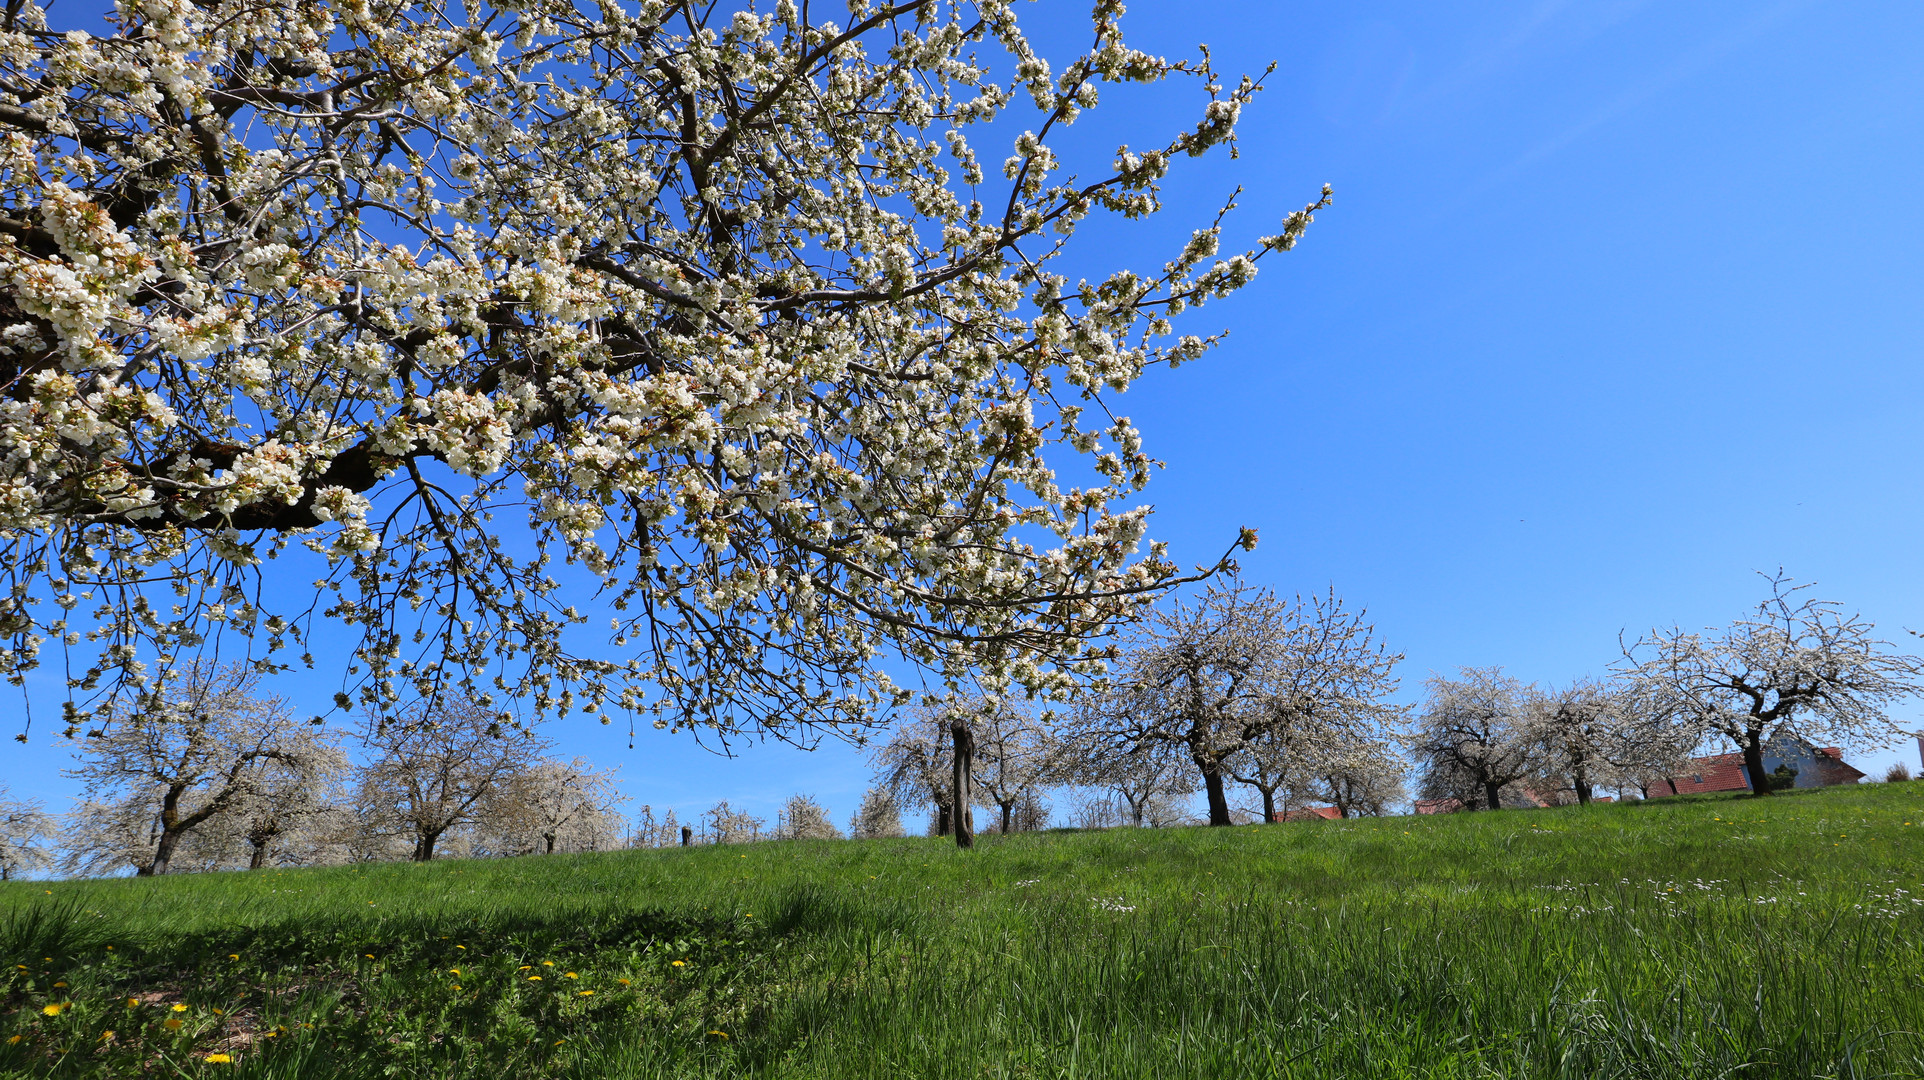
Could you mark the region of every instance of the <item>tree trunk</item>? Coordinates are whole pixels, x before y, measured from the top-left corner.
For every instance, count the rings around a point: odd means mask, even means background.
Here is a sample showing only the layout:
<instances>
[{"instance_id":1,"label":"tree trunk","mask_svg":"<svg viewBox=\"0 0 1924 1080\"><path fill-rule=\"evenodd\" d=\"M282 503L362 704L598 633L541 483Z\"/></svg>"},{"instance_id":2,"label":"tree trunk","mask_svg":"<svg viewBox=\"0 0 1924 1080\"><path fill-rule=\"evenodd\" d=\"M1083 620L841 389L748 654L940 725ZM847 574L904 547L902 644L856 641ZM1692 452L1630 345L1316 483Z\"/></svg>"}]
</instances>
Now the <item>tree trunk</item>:
<instances>
[{"instance_id":1,"label":"tree trunk","mask_svg":"<svg viewBox=\"0 0 1924 1080\"><path fill-rule=\"evenodd\" d=\"M1487 809L1494 811L1500 809L1500 792L1501 784L1489 781L1485 781L1484 785L1487 803Z\"/></svg>"},{"instance_id":2,"label":"tree trunk","mask_svg":"<svg viewBox=\"0 0 1924 1080\"><path fill-rule=\"evenodd\" d=\"M268 845L264 843L253 843L249 866L249 870L258 870L263 868L268 851Z\"/></svg>"},{"instance_id":3,"label":"tree trunk","mask_svg":"<svg viewBox=\"0 0 1924 1080\"><path fill-rule=\"evenodd\" d=\"M1259 788L1262 794L1265 823L1274 823L1277 819L1274 805L1273 790Z\"/></svg>"},{"instance_id":4,"label":"tree trunk","mask_svg":"<svg viewBox=\"0 0 1924 1080\"><path fill-rule=\"evenodd\" d=\"M1232 824L1226 799L1223 775L1219 770L1214 771L1204 770L1204 776L1209 812L1209 826L1228 826Z\"/></svg>"},{"instance_id":5,"label":"tree trunk","mask_svg":"<svg viewBox=\"0 0 1924 1080\"><path fill-rule=\"evenodd\" d=\"M680 836L681 846L691 846L693 837L693 827L683 825L680 830Z\"/></svg>"},{"instance_id":6,"label":"tree trunk","mask_svg":"<svg viewBox=\"0 0 1924 1080\"><path fill-rule=\"evenodd\" d=\"M148 866L136 869L137 876L158 876L166 873L182 833L168 828L164 828L159 838L154 855Z\"/></svg>"},{"instance_id":7,"label":"tree trunk","mask_svg":"<svg viewBox=\"0 0 1924 1080\"><path fill-rule=\"evenodd\" d=\"M556 836L552 833L544 834L545 846L545 854L551 854L554 852L556 841Z\"/></svg>"},{"instance_id":8,"label":"tree trunk","mask_svg":"<svg viewBox=\"0 0 1924 1080\"><path fill-rule=\"evenodd\" d=\"M1000 833L1005 836L1010 834L1014 801L999 802L1000 814Z\"/></svg>"},{"instance_id":9,"label":"tree trunk","mask_svg":"<svg viewBox=\"0 0 1924 1080\"><path fill-rule=\"evenodd\" d=\"M435 846L440 832L424 833L418 834L416 848L413 854L413 861L420 862L428 862L432 860Z\"/></svg>"},{"instance_id":10,"label":"tree trunk","mask_svg":"<svg viewBox=\"0 0 1924 1080\"><path fill-rule=\"evenodd\" d=\"M957 719L950 724L953 743L952 763L953 767L953 782L951 790L954 807L953 815L957 848L972 849L974 834L973 825L969 811L972 803L972 777L973 735L965 720Z\"/></svg>"},{"instance_id":11,"label":"tree trunk","mask_svg":"<svg viewBox=\"0 0 1924 1080\"><path fill-rule=\"evenodd\" d=\"M1589 783L1586 773L1579 768L1573 778L1573 784L1580 805L1587 806L1591 803L1593 795L1593 786Z\"/></svg>"},{"instance_id":12,"label":"tree trunk","mask_svg":"<svg viewBox=\"0 0 1924 1080\"><path fill-rule=\"evenodd\" d=\"M951 809L949 805L938 803L937 808L937 823L936 836L945 837L950 835L951 823Z\"/></svg>"},{"instance_id":13,"label":"tree trunk","mask_svg":"<svg viewBox=\"0 0 1924 1080\"><path fill-rule=\"evenodd\" d=\"M1761 752L1761 733L1756 730L1750 730L1742 745L1744 765L1754 795L1763 796L1774 794L1770 784L1770 777L1764 770Z\"/></svg>"}]
</instances>

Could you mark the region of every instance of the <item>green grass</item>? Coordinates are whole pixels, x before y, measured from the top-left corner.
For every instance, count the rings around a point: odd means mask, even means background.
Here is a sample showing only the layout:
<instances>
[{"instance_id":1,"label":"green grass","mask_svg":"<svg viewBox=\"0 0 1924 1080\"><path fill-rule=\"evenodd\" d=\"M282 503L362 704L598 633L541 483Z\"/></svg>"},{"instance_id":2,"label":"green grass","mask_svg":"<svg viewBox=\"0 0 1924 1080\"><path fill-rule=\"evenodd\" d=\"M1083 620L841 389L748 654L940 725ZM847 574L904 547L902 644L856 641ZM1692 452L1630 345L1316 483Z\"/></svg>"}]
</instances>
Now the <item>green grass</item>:
<instances>
[{"instance_id":1,"label":"green grass","mask_svg":"<svg viewBox=\"0 0 1924 1080\"><path fill-rule=\"evenodd\" d=\"M1766 800L1716 798L1562 810L1244 827L992 837L970 854L931 840L808 843L93 882L15 883L0 888L0 954L9 970L0 1007L0 1070L10 1075L329 1077L1814 1077L1924 1076L1924 783L1802 792Z\"/></svg>"}]
</instances>

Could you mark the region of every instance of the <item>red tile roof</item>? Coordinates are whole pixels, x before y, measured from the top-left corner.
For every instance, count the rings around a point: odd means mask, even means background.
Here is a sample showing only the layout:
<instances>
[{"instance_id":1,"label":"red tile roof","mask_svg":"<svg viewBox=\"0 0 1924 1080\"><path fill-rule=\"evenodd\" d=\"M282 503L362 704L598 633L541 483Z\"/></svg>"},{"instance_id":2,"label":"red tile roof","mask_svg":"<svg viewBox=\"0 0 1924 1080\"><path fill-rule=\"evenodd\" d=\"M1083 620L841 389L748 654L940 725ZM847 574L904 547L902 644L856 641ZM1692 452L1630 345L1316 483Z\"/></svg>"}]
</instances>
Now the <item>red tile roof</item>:
<instances>
[{"instance_id":1,"label":"red tile roof","mask_svg":"<svg viewBox=\"0 0 1924 1080\"><path fill-rule=\"evenodd\" d=\"M1674 785L1677 794L1696 794L1729 791L1749 791L1750 787L1741 754L1731 753L1691 759L1693 772L1670 778L1669 786Z\"/></svg>"},{"instance_id":2,"label":"red tile roof","mask_svg":"<svg viewBox=\"0 0 1924 1080\"><path fill-rule=\"evenodd\" d=\"M1272 820L1284 822L1311 820L1334 820L1342 818L1340 811L1335 806L1318 806L1287 811L1275 815Z\"/></svg>"},{"instance_id":3,"label":"red tile roof","mask_svg":"<svg viewBox=\"0 0 1924 1080\"><path fill-rule=\"evenodd\" d=\"M1448 798L1416 800L1414 804L1416 814L1428 815L1453 813L1463 809L1465 805L1461 800L1453 797Z\"/></svg>"}]
</instances>

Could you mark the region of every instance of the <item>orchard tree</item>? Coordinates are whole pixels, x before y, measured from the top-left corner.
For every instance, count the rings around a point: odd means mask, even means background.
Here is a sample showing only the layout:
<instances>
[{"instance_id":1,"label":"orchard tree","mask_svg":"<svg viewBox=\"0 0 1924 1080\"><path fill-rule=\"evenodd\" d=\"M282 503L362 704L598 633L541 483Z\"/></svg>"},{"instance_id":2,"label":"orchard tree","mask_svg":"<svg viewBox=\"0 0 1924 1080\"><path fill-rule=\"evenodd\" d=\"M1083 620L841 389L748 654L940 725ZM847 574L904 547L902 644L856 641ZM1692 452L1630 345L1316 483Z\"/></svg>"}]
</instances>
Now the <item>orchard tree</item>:
<instances>
[{"instance_id":1,"label":"orchard tree","mask_svg":"<svg viewBox=\"0 0 1924 1080\"><path fill-rule=\"evenodd\" d=\"M776 835L778 839L787 840L817 839L822 840L842 839L842 833L833 824L824 808L810 796L796 793L785 802L779 817Z\"/></svg>"},{"instance_id":2,"label":"orchard tree","mask_svg":"<svg viewBox=\"0 0 1924 1080\"><path fill-rule=\"evenodd\" d=\"M1181 817L1180 803L1198 790L1198 778L1192 763L1178 748L1167 742L1150 742L1119 748L1107 733L1112 729L1103 710L1119 707L1125 696L1115 692L1091 691L1078 704L1061 747L1061 759L1056 778L1076 786L1103 789L1122 801L1127 810L1128 823L1140 828L1154 820Z\"/></svg>"},{"instance_id":3,"label":"orchard tree","mask_svg":"<svg viewBox=\"0 0 1924 1080\"><path fill-rule=\"evenodd\" d=\"M55 822L37 801L12 799L4 786L0 786L0 881L12 880L26 873L49 867L52 863L45 845L56 831Z\"/></svg>"},{"instance_id":4,"label":"orchard tree","mask_svg":"<svg viewBox=\"0 0 1924 1080\"><path fill-rule=\"evenodd\" d=\"M77 766L66 774L82 782L87 812L72 818L69 865L98 872L132 864L139 876L165 874L185 836L244 807L255 813L287 813L304 796L301 786L337 763L339 751L317 725L295 720L284 700L260 694L260 670L243 664L216 668L196 664L166 698L138 710L126 706L75 743Z\"/></svg>"},{"instance_id":5,"label":"orchard tree","mask_svg":"<svg viewBox=\"0 0 1924 1080\"><path fill-rule=\"evenodd\" d=\"M629 846L635 848L649 848L672 847L681 845L681 823L672 807L658 818L651 805L644 804L638 813L630 831Z\"/></svg>"},{"instance_id":6,"label":"orchard tree","mask_svg":"<svg viewBox=\"0 0 1924 1080\"><path fill-rule=\"evenodd\" d=\"M1197 602L1160 610L1133 636L1120 661L1113 692L1104 695L1100 707L1084 711L1084 737L1117 753L1135 752L1155 746L1181 749L1198 772L1208 801L1210 825L1232 824L1225 788L1233 759L1267 737L1292 729L1312 738L1316 732L1345 728L1379 708L1379 699L1396 688L1390 671L1401 658L1378 642L1364 612L1348 610L1334 594L1284 600L1239 581L1209 586Z\"/></svg>"},{"instance_id":7,"label":"orchard tree","mask_svg":"<svg viewBox=\"0 0 1924 1080\"><path fill-rule=\"evenodd\" d=\"M1409 767L1386 739L1360 736L1343 739L1323 753L1314 768L1313 778L1306 790L1310 796L1329 803L1345 818L1364 816L1384 816L1406 797L1405 778Z\"/></svg>"},{"instance_id":8,"label":"orchard tree","mask_svg":"<svg viewBox=\"0 0 1924 1080\"><path fill-rule=\"evenodd\" d=\"M944 708L920 704L905 711L899 724L875 750L872 759L880 786L900 806L930 805L934 835L950 836L953 806L952 736Z\"/></svg>"},{"instance_id":9,"label":"orchard tree","mask_svg":"<svg viewBox=\"0 0 1924 1080\"><path fill-rule=\"evenodd\" d=\"M999 811L999 831L1006 836L1013 830L1015 810L1026 795L1053 779L1062 759L1060 749L1044 719L1033 710L999 698L983 698L972 711L977 767L972 774L980 797Z\"/></svg>"},{"instance_id":10,"label":"orchard tree","mask_svg":"<svg viewBox=\"0 0 1924 1080\"><path fill-rule=\"evenodd\" d=\"M601 850L610 847L617 828L616 808L626 799L618 791L614 770L597 770L584 757L568 760L542 759L508 777L492 794L483 798L480 825L489 838L488 846L503 854L542 853Z\"/></svg>"},{"instance_id":11,"label":"orchard tree","mask_svg":"<svg viewBox=\"0 0 1924 1080\"><path fill-rule=\"evenodd\" d=\"M1591 803L1597 786L1622 787L1647 774L1671 775L1683 770L1684 761L1699 738L1675 722L1674 711L1652 702L1637 682L1624 680L1604 682L1580 678L1564 688L1526 689L1519 707L1522 736L1534 745L1543 792L1570 791L1583 806Z\"/></svg>"},{"instance_id":12,"label":"orchard tree","mask_svg":"<svg viewBox=\"0 0 1924 1080\"><path fill-rule=\"evenodd\" d=\"M1525 687L1496 668L1465 668L1453 680L1434 674L1427 680L1428 697L1419 709L1410 744L1425 766L1424 792L1427 797L1456 797L1473 808L1480 799L1485 809L1500 810L1502 788L1529 775L1535 761L1533 745L1520 715Z\"/></svg>"},{"instance_id":13,"label":"orchard tree","mask_svg":"<svg viewBox=\"0 0 1924 1080\"><path fill-rule=\"evenodd\" d=\"M460 699L545 716L634 710L665 727L847 730L904 695L878 668L887 655L1049 692L1089 672L1100 635L1185 578L1158 543L1143 549L1151 458L1111 402L1149 368L1194 360L1219 339L1176 332L1173 317L1248 285L1265 255L1292 248L1329 192L1241 250L1225 250L1220 215L1165 259L1079 281L1059 269L1078 224L1091 215L1149 216L1172 163L1234 144L1235 125L1261 83L1126 46L1117 0L1098 0L1088 50L1050 62L1035 52L1006 0L861 0L844 20L783 0L767 9L660 0L140 2L83 25L21 0L0 15L0 671L19 682L50 641L81 650L69 693L104 719L125 690L156 700L181 655L232 630L273 655L302 655L325 619L359 640L342 707ZM1177 79L1199 87L1195 124L1102 161L1069 161L1065 128L1112 86ZM568 598L594 593L609 606L611 648L586 647L568 629L590 618ZM1058 466L1096 480L1065 488Z\"/></svg>"},{"instance_id":14,"label":"orchard tree","mask_svg":"<svg viewBox=\"0 0 1924 1080\"><path fill-rule=\"evenodd\" d=\"M848 835L854 839L900 838L907 835L900 820L899 805L886 788L870 787L865 793L862 801L850 822Z\"/></svg>"},{"instance_id":15,"label":"orchard tree","mask_svg":"<svg viewBox=\"0 0 1924 1080\"><path fill-rule=\"evenodd\" d=\"M287 759L269 759L256 770L253 781L236 801L230 812L202 827L231 834L236 846L244 847L247 869L262 869L271 859L298 865L313 861L327 842L327 835L344 800L343 782L350 772L348 760L331 734L317 731L306 753Z\"/></svg>"},{"instance_id":16,"label":"orchard tree","mask_svg":"<svg viewBox=\"0 0 1924 1080\"><path fill-rule=\"evenodd\" d=\"M411 842L410 859L420 862L432 861L443 838L453 830L479 820L490 808L489 802L503 798L514 779L535 765L546 746L529 731L512 729L504 715L469 700L448 700L433 708L420 708L389 718L375 718L367 742L375 757L359 771L359 799L368 809L365 819Z\"/></svg>"},{"instance_id":17,"label":"orchard tree","mask_svg":"<svg viewBox=\"0 0 1924 1080\"><path fill-rule=\"evenodd\" d=\"M733 808L727 800L721 800L702 815L712 842L718 844L745 843L758 841L766 820L752 816L747 812Z\"/></svg>"},{"instance_id":18,"label":"orchard tree","mask_svg":"<svg viewBox=\"0 0 1924 1080\"><path fill-rule=\"evenodd\" d=\"M1653 631L1625 652L1624 673L1643 683L1648 699L1703 736L1725 738L1742 754L1752 793L1761 796L1773 792L1762 759L1762 744L1780 735L1852 745L1885 746L1913 734L1888 715L1887 707L1924 689L1924 659L1900 651L1874 634L1874 626L1859 615L1842 615L1838 603L1801 595L1812 584L1795 585L1781 570L1767 577L1771 595L1756 606L1755 613L1722 630L1686 633L1679 627Z\"/></svg>"}]
</instances>

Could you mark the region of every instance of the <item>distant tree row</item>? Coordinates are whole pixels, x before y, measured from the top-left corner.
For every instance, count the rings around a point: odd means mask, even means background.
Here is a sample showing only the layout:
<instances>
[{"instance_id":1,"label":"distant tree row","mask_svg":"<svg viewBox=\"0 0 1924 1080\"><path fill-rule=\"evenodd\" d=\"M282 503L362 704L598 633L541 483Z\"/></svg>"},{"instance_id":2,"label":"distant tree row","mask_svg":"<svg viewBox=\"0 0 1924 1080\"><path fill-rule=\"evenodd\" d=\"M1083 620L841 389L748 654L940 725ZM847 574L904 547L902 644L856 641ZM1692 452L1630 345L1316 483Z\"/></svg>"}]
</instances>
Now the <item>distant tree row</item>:
<instances>
[{"instance_id":1,"label":"distant tree row","mask_svg":"<svg viewBox=\"0 0 1924 1080\"><path fill-rule=\"evenodd\" d=\"M1719 746L1740 755L1754 791L1767 795L1774 787L1762 764L1765 746L1778 737L1876 747L1910 735L1889 715L1889 705L1923 689L1924 662L1875 637L1871 624L1803 591L1781 573L1767 577L1771 594L1748 616L1719 631L1655 630L1627 646L1608 677L1555 686L1526 685L1493 666L1428 677L1425 699L1415 707L1390 704L1400 657L1380 642L1366 616L1333 595L1288 598L1235 580L1205 588L1195 601L1162 607L1116 644L1112 666L1059 712L991 693L935 695L908 710L873 755L880 787L906 806L927 808L933 832L971 843L975 809L990 809L1000 832L1021 828L1019 809L1053 785L1088 791L1070 814L1077 826L1189 824L1191 798L1202 792L1209 825L1280 820L1314 802L1343 817L1384 814L1403 804L1412 763L1418 797L1470 809L1590 802L1600 791L1657 795L1694 755ZM1254 806L1232 807L1230 794L1240 786Z\"/></svg>"},{"instance_id":2,"label":"distant tree row","mask_svg":"<svg viewBox=\"0 0 1924 1080\"><path fill-rule=\"evenodd\" d=\"M296 720L285 700L262 693L257 672L240 666L193 672L163 704L140 711L124 710L79 739L73 776L84 788L76 808L58 820L31 803L0 805L0 874L52 869L75 875L138 874L396 859L430 860L438 854L501 855L602 849L621 846L624 830L612 771L598 771L584 760L544 757L548 744L470 702L452 702L376 724L365 738L366 764L351 766L338 732Z\"/></svg>"},{"instance_id":3,"label":"distant tree row","mask_svg":"<svg viewBox=\"0 0 1924 1080\"><path fill-rule=\"evenodd\" d=\"M1672 777L1688 771L1689 756L1713 747L1740 755L1752 792L1768 796L1776 786L1764 767L1764 747L1776 738L1853 746L1880 747L1913 735L1890 716L1888 706L1923 689L1924 659L1900 652L1859 615L1844 615L1836 603L1812 598L1780 572L1767 578L1771 595L1727 628L1697 633L1658 628L1623 649L1623 658L1606 680L1579 680L1561 688L1526 685L1494 668L1464 668L1454 678L1432 676L1408 741L1421 769L1420 794L1429 799L1454 799L1471 808L1490 809L1526 803L1589 802L1599 788L1661 795Z\"/></svg>"},{"instance_id":4,"label":"distant tree row","mask_svg":"<svg viewBox=\"0 0 1924 1080\"><path fill-rule=\"evenodd\" d=\"M1248 789L1266 821L1311 801L1327 802L1345 816L1383 813L1402 799L1405 767L1394 745L1401 711L1383 700L1398 686L1391 671L1401 657L1384 648L1361 612L1351 611L1334 595L1283 600L1267 590L1233 582L1206 590L1196 603L1160 610L1120 645L1114 670L1060 713L992 694L954 695L915 706L873 756L882 786L906 805L927 806L935 834L953 834L965 844L974 831L973 808L992 809L1000 832L1021 829L1023 805L1041 805L1041 789L1062 785L1097 793L1075 809L1077 825L1187 823L1187 801L1199 790L1206 794L1209 824L1231 824L1237 815L1229 800L1232 784Z\"/></svg>"}]
</instances>

